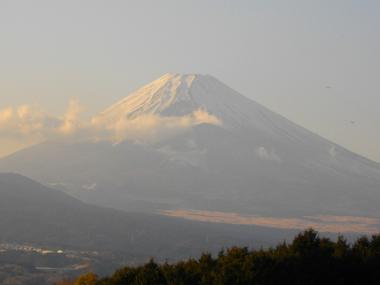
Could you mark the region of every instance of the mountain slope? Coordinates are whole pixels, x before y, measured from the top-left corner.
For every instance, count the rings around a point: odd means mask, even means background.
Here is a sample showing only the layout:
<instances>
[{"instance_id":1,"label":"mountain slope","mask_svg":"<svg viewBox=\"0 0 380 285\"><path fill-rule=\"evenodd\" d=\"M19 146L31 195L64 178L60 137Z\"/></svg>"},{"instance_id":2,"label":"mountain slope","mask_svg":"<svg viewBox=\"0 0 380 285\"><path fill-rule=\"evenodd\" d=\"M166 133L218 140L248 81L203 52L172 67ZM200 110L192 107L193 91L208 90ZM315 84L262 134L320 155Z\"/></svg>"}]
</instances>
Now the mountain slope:
<instances>
[{"instance_id":1,"label":"mountain slope","mask_svg":"<svg viewBox=\"0 0 380 285\"><path fill-rule=\"evenodd\" d=\"M127 213L111 209L103 208L86 204L56 190L50 189L21 175L0 173L0 242L33 244L45 247L49 246L67 249L111 251L129 261L143 261L153 256L159 259L178 259L196 255L205 250L216 252L222 247L235 244L246 245L267 245L278 239L287 237L287 233L258 227L246 227L219 225L186 221L155 215L150 215L139 213Z\"/></svg>"},{"instance_id":2,"label":"mountain slope","mask_svg":"<svg viewBox=\"0 0 380 285\"><path fill-rule=\"evenodd\" d=\"M159 136L158 140L139 143L127 136L116 144L105 141L76 143L48 142L19 152L0 161L0 170L19 172L43 182L60 188L85 201L127 210L176 209L180 208L275 216L336 215L351 215L380 217L380 168L378 164L353 153L293 123L238 93L211 76L167 74L118 102L94 118L95 123L106 126L135 124L136 119L148 117L152 120L159 118L159 124L152 124L152 128L144 131L150 134L159 134L161 125L169 120L169 125L186 126L169 136ZM186 124L191 116L196 117L198 110L205 117L217 119L213 120L192 119L193 124Z\"/></svg>"}]
</instances>

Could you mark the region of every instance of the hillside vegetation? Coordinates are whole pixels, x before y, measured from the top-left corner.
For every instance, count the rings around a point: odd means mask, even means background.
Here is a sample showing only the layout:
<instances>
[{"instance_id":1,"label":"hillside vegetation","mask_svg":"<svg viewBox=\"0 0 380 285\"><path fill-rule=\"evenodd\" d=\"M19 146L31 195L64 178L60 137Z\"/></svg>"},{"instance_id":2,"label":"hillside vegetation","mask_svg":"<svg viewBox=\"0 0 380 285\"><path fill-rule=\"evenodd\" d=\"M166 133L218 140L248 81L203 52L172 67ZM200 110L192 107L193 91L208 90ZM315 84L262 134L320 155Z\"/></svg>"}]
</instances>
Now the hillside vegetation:
<instances>
[{"instance_id":1,"label":"hillside vegetation","mask_svg":"<svg viewBox=\"0 0 380 285\"><path fill-rule=\"evenodd\" d=\"M377 284L380 279L380 273L378 269L380 265L380 235L374 235L369 238L364 236L356 240L353 244L349 244L342 235L335 241L319 236L318 232L310 229L296 236L291 243L282 243L273 248L257 250L235 247L222 251L215 257L206 253L198 259L191 259L173 264L157 264L152 260L144 265L136 267L125 267L118 270L110 277L100 278L90 273L79 278L73 282L64 282L59 284L92 285L222 285L275 284Z\"/></svg>"}]
</instances>

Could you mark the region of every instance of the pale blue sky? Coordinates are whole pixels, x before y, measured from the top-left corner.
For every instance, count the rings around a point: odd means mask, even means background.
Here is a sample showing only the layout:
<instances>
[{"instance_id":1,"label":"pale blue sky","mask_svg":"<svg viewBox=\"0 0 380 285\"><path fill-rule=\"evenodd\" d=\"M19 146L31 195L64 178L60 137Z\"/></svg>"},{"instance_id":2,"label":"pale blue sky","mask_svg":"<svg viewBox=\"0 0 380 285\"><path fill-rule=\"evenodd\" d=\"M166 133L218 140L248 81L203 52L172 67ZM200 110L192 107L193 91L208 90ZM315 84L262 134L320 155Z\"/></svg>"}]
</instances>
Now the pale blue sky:
<instances>
[{"instance_id":1,"label":"pale blue sky","mask_svg":"<svg viewBox=\"0 0 380 285\"><path fill-rule=\"evenodd\" d=\"M53 114L62 114L70 98L78 98L87 109L89 115L98 112L135 89L167 72L194 73L204 73L213 75L247 96L317 133L369 158L380 161L380 0L300 0L296 1L210 0L173 0L129 1L67 0L63 1L47 0L0 0L0 109L23 104L38 105L43 109ZM0 155L9 145L0 145Z\"/></svg>"}]
</instances>

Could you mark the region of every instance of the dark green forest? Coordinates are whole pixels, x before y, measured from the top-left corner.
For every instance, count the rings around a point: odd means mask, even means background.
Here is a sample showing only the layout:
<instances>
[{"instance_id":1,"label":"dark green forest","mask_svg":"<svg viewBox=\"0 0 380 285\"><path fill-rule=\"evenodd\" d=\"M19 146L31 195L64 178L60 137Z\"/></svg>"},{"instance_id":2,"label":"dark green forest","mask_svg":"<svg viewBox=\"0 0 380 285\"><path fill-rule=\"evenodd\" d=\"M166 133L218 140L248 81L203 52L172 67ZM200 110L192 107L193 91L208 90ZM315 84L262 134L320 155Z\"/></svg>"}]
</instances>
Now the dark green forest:
<instances>
[{"instance_id":1,"label":"dark green forest","mask_svg":"<svg viewBox=\"0 0 380 285\"><path fill-rule=\"evenodd\" d=\"M205 253L198 259L191 259L173 264L156 264L153 259L144 265L135 267L125 267L118 270L111 276L104 278L98 278L92 273L85 275L72 282L63 282L58 284L93 285L226 285L273 284L380 284L380 234L369 237L364 236L349 244L344 237L340 235L335 241L321 236L316 231L309 229L299 234L289 243L283 242L272 248L255 250L235 247L220 251L216 257Z\"/></svg>"}]
</instances>

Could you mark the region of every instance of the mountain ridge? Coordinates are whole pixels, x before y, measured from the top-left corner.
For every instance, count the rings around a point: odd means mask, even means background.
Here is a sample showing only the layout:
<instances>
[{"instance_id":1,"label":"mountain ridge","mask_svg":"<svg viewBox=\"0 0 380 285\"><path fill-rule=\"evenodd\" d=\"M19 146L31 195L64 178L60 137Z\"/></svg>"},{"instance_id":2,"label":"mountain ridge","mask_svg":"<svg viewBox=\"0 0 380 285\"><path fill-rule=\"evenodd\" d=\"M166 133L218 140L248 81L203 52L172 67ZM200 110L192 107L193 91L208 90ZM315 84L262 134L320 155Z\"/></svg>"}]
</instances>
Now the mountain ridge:
<instances>
[{"instance_id":1,"label":"mountain ridge","mask_svg":"<svg viewBox=\"0 0 380 285\"><path fill-rule=\"evenodd\" d=\"M133 119L139 116L149 115L168 116L179 116L188 115L197 110L202 110L216 116L221 122L221 126L232 129L242 125L251 129L255 128L262 130L262 125L270 125L270 128L266 127L265 131L272 134L276 133L282 133L282 138L286 137L293 141L299 141L301 136L294 136L294 129L304 136L311 137L315 140L320 140L333 146L337 146L349 152L353 152L292 121L234 90L213 76L207 74L187 73L189 74L173 73L167 73L138 89L104 110L94 117L94 121L100 120L108 116L119 119L124 117L129 119ZM221 106L225 109L236 104L232 101L236 100L240 100L240 107L247 104L251 109L253 105L257 117L249 118L249 111L237 112L231 112L226 116L221 115L219 99L222 99L228 97L227 103L221 104L231 106ZM181 109L180 111L172 113L166 109L171 109L176 100L185 102L191 105L188 109ZM364 158L367 162L371 162L374 167L380 168L380 163L355 153L359 157ZM240 124L235 121L250 120L250 124ZM213 88L216 86L225 91L218 93ZM288 128L293 128L292 134L284 130ZM197 92L202 94L194 97L193 93ZM176 90L180 87L185 85L184 89ZM200 85L204 90L200 92ZM260 121L259 125L254 121ZM206 92L203 92L208 89L212 89ZM218 102L215 105L213 101ZM205 102L204 99L209 97ZM137 102L140 104L133 104Z\"/></svg>"},{"instance_id":2,"label":"mountain ridge","mask_svg":"<svg viewBox=\"0 0 380 285\"><path fill-rule=\"evenodd\" d=\"M73 143L57 142L40 145L19 152L0 161L0 171L12 171L24 174L46 184L65 185L65 191L87 202L123 209L131 209L141 202L147 203L144 211L151 209L169 210L173 209L186 209L233 212L247 214L296 216L321 214L380 217L380 211L377 206L380 201L380 169L379 165L313 133L244 96L210 76L168 74L144 86L110 107L93 119L101 125L123 127L127 129L132 125L134 131L142 128L144 134L159 135L162 128L171 135L147 142L132 140L125 136L116 143L104 141ZM215 117L221 122L210 120ZM133 132L126 133L133 136Z\"/></svg>"},{"instance_id":3,"label":"mountain ridge","mask_svg":"<svg viewBox=\"0 0 380 285\"><path fill-rule=\"evenodd\" d=\"M247 227L211 226L204 223L185 222L177 219L168 218L158 215L133 212L125 212L84 203L60 191L52 189L21 175L13 173L0 173L0 226L1 232L0 243L14 243L56 247L64 249L70 249L108 251L124 255L132 261L141 261L146 260L153 255L160 259L188 257L193 253L199 254L203 250L209 249L216 251L225 245L232 244L229 238L238 244L252 243L238 231L242 231L253 240L259 241L264 234L277 231L258 227L255 234L252 228ZM210 241L219 245L208 244L207 235ZM287 231L278 231L286 236ZM263 238L261 242L266 242Z\"/></svg>"},{"instance_id":4,"label":"mountain ridge","mask_svg":"<svg viewBox=\"0 0 380 285\"><path fill-rule=\"evenodd\" d=\"M124 117L130 119L143 115L178 116L184 116L198 110L203 110L215 116L222 121L223 126L232 125L236 127L238 122L242 123L249 112L245 109L244 105L248 104L256 109L255 117L250 119L252 124L254 119L262 122L266 119L262 113L269 112L265 107L237 92L217 79L209 75L191 74L168 73L137 90L109 107L99 114L95 119L96 120L109 117L114 118ZM234 104L237 99L240 104ZM238 110L243 108L243 112Z\"/></svg>"}]
</instances>

